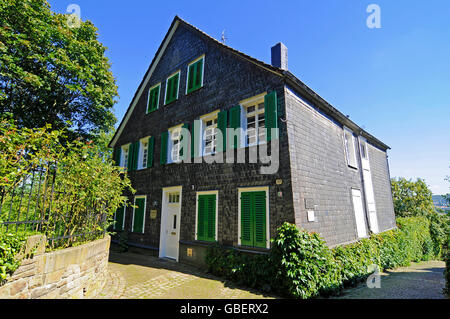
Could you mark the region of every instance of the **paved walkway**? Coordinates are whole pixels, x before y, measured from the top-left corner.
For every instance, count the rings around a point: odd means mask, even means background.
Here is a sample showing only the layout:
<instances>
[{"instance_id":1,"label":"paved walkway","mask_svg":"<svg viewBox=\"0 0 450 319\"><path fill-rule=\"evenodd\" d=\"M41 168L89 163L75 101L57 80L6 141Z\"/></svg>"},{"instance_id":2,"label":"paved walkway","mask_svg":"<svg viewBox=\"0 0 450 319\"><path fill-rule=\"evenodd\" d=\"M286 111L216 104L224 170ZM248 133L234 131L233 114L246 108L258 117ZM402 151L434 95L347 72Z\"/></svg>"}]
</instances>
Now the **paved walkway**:
<instances>
[{"instance_id":1,"label":"paved walkway","mask_svg":"<svg viewBox=\"0 0 450 319\"><path fill-rule=\"evenodd\" d=\"M277 298L272 296L237 286L220 278L207 274L194 267L172 261L130 252L122 253L111 251L107 283L97 298L102 299L213 299L244 299ZM346 290L342 296L336 298L341 299L445 299L442 290L445 285L443 274L445 263L440 261L431 261L427 262L414 263L409 267L400 268L381 274L380 288L368 288L365 282L361 283L358 287Z\"/></svg>"},{"instance_id":2,"label":"paved walkway","mask_svg":"<svg viewBox=\"0 0 450 319\"><path fill-rule=\"evenodd\" d=\"M361 283L358 287L346 290L342 296L337 299L446 299L442 292L445 286L445 282L443 274L445 267L445 263L441 261L426 261L428 262L413 263L408 267L403 267L380 274L380 288L368 288L366 282Z\"/></svg>"},{"instance_id":3,"label":"paved walkway","mask_svg":"<svg viewBox=\"0 0 450 319\"><path fill-rule=\"evenodd\" d=\"M172 261L130 252L122 253L111 251L110 257L108 278L102 292L96 297L99 299L249 299L274 298L274 297L240 287L216 277L205 273L193 267Z\"/></svg>"}]
</instances>

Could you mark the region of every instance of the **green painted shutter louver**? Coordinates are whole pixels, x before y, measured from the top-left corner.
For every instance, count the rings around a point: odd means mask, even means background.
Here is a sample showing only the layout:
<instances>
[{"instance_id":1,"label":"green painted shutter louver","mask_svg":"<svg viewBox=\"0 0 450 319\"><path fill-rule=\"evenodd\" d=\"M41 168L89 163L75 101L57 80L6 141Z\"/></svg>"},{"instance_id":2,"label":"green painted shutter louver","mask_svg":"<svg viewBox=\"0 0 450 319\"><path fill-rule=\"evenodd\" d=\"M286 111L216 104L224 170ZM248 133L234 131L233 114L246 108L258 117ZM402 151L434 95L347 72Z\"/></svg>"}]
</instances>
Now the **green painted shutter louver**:
<instances>
[{"instance_id":1,"label":"green painted shutter louver","mask_svg":"<svg viewBox=\"0 0 450 319\"><path fill-rule=\"evenodd\" d=\"M163 165L167 163L167 156L168 138L169 133L170 132L166 131L161 134L161 139L160 158L160 164Z\"/></svg>"},{"instance_id":2,"label":"green painted shutter louver","mask_svg":"<svg viewBox=\"0 0 450 319\"><path fill-rule=\"evenodd\" d=\"M115 150L115 155L114 159L115 163L116 166L120 166L121 152L121 147L116 147Z\"/></svg>"},{"instance_id":3,"label":"green painted shutter louver","mask_svg":"<svg viewBox=\"0 0 450 319\"><path fill-rule=\"evenodd\" d=\"M278 117L277 96L276 91L271 92L265 96L265 114L267 133L266 137L267 141L271 141L273 139L278 139L278 133L274 136L272 136L271 131L272 128L278 128Z\"/></svg>"},{"instance_id":4,"label":"green painted shutter louver","mask_svg":"<svg viewBox=\"0 0 450 319\"><path fill-rule=\"evenodd\" d=\"M260 192L253 192L254 204L253 206L254 210L254 246L264 248L266 247L266 194L265 190Z\"/></svg>"},{"instance_id":5,"label":"green painted shutter louver","mask_svg":"<svg viewBox=\"0 0 450 319\"><path fill-rule=\"evenodd\" d=\"M138 141L134 143L132 158L132 170L137 170L139 157L140 142Z\"/></svg>"},{"instance_id":6,"label":"green painted shutter louver","mask_svg":"<svg viewBox=\"0 0 450 319\"><path fill-rule=\"evenodd\" d=\"M131 143L128 150L128 158L127 169L129 172L132 171L133 165L133 157L134 147L134 143Z\"/></svg>"},{"instance_id":7,"label":"green painted shutter louver","mask_svg":"<svg viewBox=\"0 0 450 319\"><path fill-rule=\"evenodd\" d=\"M136 198L135 203L136 207L137 206L134 210L133 228L133 232L139 233L143 233L144 231L144 221L145 199L143 198Z\"/></svg>"},{"instance_id":8,"label":"green painted shutter louver","mask_svg":"<svg viewBox=\"0 0 450 319\"><path fill-rule=\"evenodd\" d=\"M210 195L199 195L198 197L197 234L197 239L204 241L215 241L216 229L215 230L216 218L216 194Z\"/></svg>"},{"instance_id":9,"label":"green painted shutter louver","mask_svg":"<svg viewBox=\"0 0 450 319\"><path fill-rule=\"evenodd\" d=\"M114 227L114 230L118 231L122 231L123 230L124 214L124 207L122 204L116 211Z\"/></svg>"},{"instance_id":10,"label":"green painted shutter louver","mask_svg":"<svg viewBox=\"0 0 450 319\"><path fill-rule=\"evenodd\" d=\"M147 160L147 168L153 167L154 155L154 137L150 137L148 140Z\"/></svg>"},{"instance_id":11,"label":"green painted shutter louver","mask_svg":"<svg viewBox=\"0 0 450 319\"><path fill-rule=\"evenodd\" d=\"M174 75L170 78L167 81L166 93L165 104L168 104L176 100L178 91L179 77L180 73L176 73L178 74Z\"/></svg>"},{"instance_id":12,"label":"green painted shutter louver","mask_svg":"<svg viewBox=\"0 0 450 319\"><path fill-rule=\"evenodd\" d=\"M188 71L188 82L187 93L189 93L198 89L202 86L203 66L203 58L198 61L190 65Z\"/></svg>"},{"instance_id":13,"label":"green painted shutter louver","mask_svg":"<svg viewBox=\"0 0 450 319\"><path fill-rule=\"evenodd\" d=\"M225 152L227 148L226 149L227 141L227 134L228 116L228 112L225 110L218 113L218 121L217 119L218 125L218 129L222 132L223 142L222 148L221 149L218 145L217 149L217 152Z\"/></svg>"},{"instance_id":14,"label":"green painted shutter louver","mask_svg":"<svg viewBox=\"0 0 450 319\"><path fill-rule=\"evenodd\" d=\"M241 193L241 245L248 246L253 246L253 221L252 198L252 193Z\"/></svg>"},{"instance_id":15,"label":"green painted shutter louver","mask_svg":"<svg viewBox=\"0 0 450 319\"><path fill-rule=\"evenodd\" d=\"M241 128L241 107L242 106L238 105L230 109L229 114L229 127L233 129L237 129ZM233 139L229 138L226 139L230 142L230 147L232 147L236 150L241 144L241 137L239 132L239 136L233 137Z\"/></svg>"},{"instance_id":16,"label":"green painted shutter louver","mask_svg":"<svg viewBox=\"0 0 450 319\"><path fill-rule=\"evenodd\" d=\"M149 113L156 110L158 108L159 100L160 85L156 86L158 87L153 88L149 91L148 104L147 109L147 113Z\"/></svg>"},{"instance_id":17,"label":"green painted shutter louver","mask_svg":"<svg viewBox=\"0 0 450 319\"><path fill-rule=\"evenodd\" d=\"M191 125L191 158L193 158L198 157L199 141L200 131L199 133L200 128L200 124L199 126L197 121L197 125L195 124L196 122L195 120Z\"/></svg>"},{"instance_id":18,"label":"green painted shutter louver","mask_svg":"<svg viewBox=\"0 0 450 319\"><path fill-rule=\"evenodd\" d=\"M241 245L248 246L266 248L266 191L258 191L256 192L245 192L241 193Z\"/></svg>"}]
</instances>

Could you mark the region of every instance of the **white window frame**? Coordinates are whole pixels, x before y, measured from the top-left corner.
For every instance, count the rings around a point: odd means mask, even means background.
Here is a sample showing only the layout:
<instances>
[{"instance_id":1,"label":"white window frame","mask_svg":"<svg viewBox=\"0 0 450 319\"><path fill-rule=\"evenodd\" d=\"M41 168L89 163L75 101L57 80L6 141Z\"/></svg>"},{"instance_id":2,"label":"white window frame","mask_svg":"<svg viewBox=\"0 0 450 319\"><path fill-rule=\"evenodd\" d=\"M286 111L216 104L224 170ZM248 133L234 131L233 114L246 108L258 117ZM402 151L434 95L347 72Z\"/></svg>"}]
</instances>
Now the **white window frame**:
<instances>
[{"instance_id":1,"label":"white window frame","mask_svg":"<svg viewBox=\"0 0 450 319\"><path fill-rule=\"evenodd\" d=\"M216 197L216 207L215 226L215 241L218 241L218 205L219 201L218 190L213 190L215 191L198 191L196 194L196 203L195 232L195 240L199 240L197 235L198 231L198 199L200 195L215 195Z\"/></svg>"},{"instance_id":2,"label":"white window frame","mask_svg":"<svg viewBox=\"0 0 450 319\"><path fill-rule=\"evenodd\" d=\"M369 160L368 144L366 138L359 136L359 143L360 153L361 159L365 160ZM364 148L365 156L364 156L363 152L363 148Z\"/></svg>"},{"instance_id":3,"label":"white window frame","mask_svg":"<svg viewBox=\"0 0 450 319\"><path fill-rule=\"evenodd\" d=\"M243 121L242 121L245 134L243 143L245 147L260 145L266 143L266 136L267 132L265 130L262 140L260 137L260 133L258 132L259 128L259 116L264 113L264 128L266 128L265 100L265 95L267 95L267 92L262 93L242 101L239 103L242 107L241 114ZM255 130L257 131L256 136L256 140L253 144L248 142L248 108L254 106L255 108L254 112L250 113L255 115ZM264 106L262 110L258 109L259 104L263 104Z\"/></svg>"},{"instance_id":4,"label":"white window frame","mask_svg":"<svg viewBox=\"0 0 450 319\"><path fill-rule=\"evenodd\" d=\"M148 94L147 103L146 114L149 114L153 112L154 111L148 112L150 99L150 93L155 87L159 86L158 93L158 98L156 110L158 110L159 109L161 88L161 82L158 83L150 88L149 87Z\"/></svg>"},{"instance_id":5,"label":"white window frame","mask_svg":"<svg viewBox=\"0 0 450 319\"><path fill-rule=\"evenodd\" d=\"M147 195L136 195L134 198L134 206L136 206L136 199L139 198L144 198L144 205L143 222L142 233L140 234L144 234L145 230L145 225L146 209L147 199ZM131 232L134 232L134 223L135 211L135 207L133 207L132 223L131 228Z\"/></svg>"},{"instance_id":6,"label":"white window frame","mask_svg":"<svg viewBox=\"0 0 450 319\"><path fill-rule=\"evenodd\" d=\"M138 170L145 169L147 168L147 165L144 166L144 156L146 156L147 154L147 161L148 163L148 154L149 140L150 136L148 136L139 140L140 144L139 148L138 163ZM144 146L146 142L147 143L147 147L145 150Z\"/></svg>"},{"instance_id":7,"label":"white window frame","mask_svg":"<svg viewBox=\"0 0 450 319\"><path fill-rule=\"evenodd\" d=\"M186 87L185 94L187 95L193 92L188 93L188 82L190 73L189 70L190 66L195 63L203 59L202 68L202 76L200 89L204 84L204 79L205 61L205 54L204 54L194 60L188 64L186 75L187 73L186 82Z\"/></svg>"},{"instance_id":8,"label":"white window frame","mask_svg":"<svg viewBox=\"0 0 450 319\"><path fill-rule=\"evenodd\" d=\"M201 123L200 130L201 133L199 137L200 139L200 153L204 156L213 155L217 153L217 149L216 152L212 152L206 153L206 141L205 137L206 126L206 122L210 120L216 120L216 130L214 146L217 147L217 142L218 120L218 115L220 111L221 110L217 110L215 111L210 113L202 116L200 119Z\"/></svg>"},{"instance_id":9,"label":"white window frame","mask_svg":"<svg viewBox=\"0 0 450 319\"><path fill-rule=\"evenodd\" d=\"M129 157L130 156L129 151L131 143L127 144L126 144L122 146L121 147L121 153L120 166L126 169L128 165ZM127 161L125 161L125 152L127 156Z\"/></svg>"},{"instance_id":10,"label":"white window frame","mask_svg":"<svg viewBox=\"0 0 450 319\"><path fill-rule=\"evenodd\" d=\"M181 76L181 70L178 70L167 77L165 84L165 92L164 101L164 105L167 105L173 102L175 102L174 101L167 103L166 104L168 89L168 82L170 79L178 74L179 74L179 78L177 88L177 93L175 101L178 100L179 96L179 91Z\"/></svg>"},{"instance_id":11,"label":"white window frame","mask_svg":"<svg viewBox=\"0 0 450 319\"><path fill-rule=\"evenodd\" d=\"M351 130L347 127L344 126L343 133L344 150L346 157L347 166L357 169L358 168L357 153L358 155L357 148L356 149L357 143L354 141L356 140L352 130ZM348 145L346 137L348 133L351 137L351 144L353 145ZM353 151L352 154L349 154L350 148L351 146ZM349 158L353 155L353 159Z\"/></svg>"},{"instance_id":12,"label":"white window frame","mask_svg":"<svg viewBox=\"0 0 450 319\"><path fill-rule=\"evenodd\" d=\"M181 124L174 127L170 128L169 128L167 152L168 152L167 157L167 162L168 164L173 163L179 163L183 160L179 157L177 161L174 160L172 155L173 153L173 145L174 147L172 136L174 131L175 131L179 130L179 134L178 145L179 145L178 150L178 157L179 155L179 151L182 145L181 144L181 136L182 138L181 132L183 125L184 124Z\"/></svg>"},{"instance_id":13,"label":"white window frame","mask_svg":"<svg viewBox=\"0 0 450 319\"><path fill-rule=\"evenodd\" d=\"M241 193L244 192L248 192L265 191L266 193L266 248L270 250L270 209L269 186L262 186L258 187L246 187L238 188L238 246L241 246Z\"/></svg>"}]
</instances>

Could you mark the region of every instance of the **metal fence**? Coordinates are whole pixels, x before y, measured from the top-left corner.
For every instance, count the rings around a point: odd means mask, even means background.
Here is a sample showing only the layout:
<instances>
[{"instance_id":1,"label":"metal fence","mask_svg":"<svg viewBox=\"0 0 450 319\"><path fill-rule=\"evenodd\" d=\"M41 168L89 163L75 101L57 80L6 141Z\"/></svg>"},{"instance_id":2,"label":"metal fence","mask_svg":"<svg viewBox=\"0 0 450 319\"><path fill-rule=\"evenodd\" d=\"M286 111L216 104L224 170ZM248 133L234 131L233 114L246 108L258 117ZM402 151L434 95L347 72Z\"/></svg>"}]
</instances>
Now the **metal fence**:
<instances>
[{"instance_id":1,"label":"metal fence","mask_svg":"<svg viewBox=\"0 0 450 319\"><path fill-rule=\"evenodd\" d=\"M107 216L104 212L104 207L94 199L89 199L83 194L64 189L64 183L58 182L58 169L56 163L47 163L24 174L10 189L0 189L0 228L9 232L19 232L23 231L40 233L47 236L47 245L53 248L70 246L77 242L95 239L105 236L107 225Z\"/></svg>"}]
</instances>

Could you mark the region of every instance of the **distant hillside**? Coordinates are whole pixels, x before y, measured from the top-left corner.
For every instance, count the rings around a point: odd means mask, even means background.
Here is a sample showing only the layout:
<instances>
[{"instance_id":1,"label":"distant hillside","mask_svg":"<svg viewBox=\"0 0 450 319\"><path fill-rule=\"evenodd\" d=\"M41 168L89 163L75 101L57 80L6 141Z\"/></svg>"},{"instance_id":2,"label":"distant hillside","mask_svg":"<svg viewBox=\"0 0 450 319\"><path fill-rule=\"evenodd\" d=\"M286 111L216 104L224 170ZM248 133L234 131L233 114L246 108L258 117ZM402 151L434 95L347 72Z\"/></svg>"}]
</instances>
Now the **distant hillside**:
<instances>
[{"instance_id":1,"label":"distant hillside","mask_svg":"<svg viewBox=\"0 0 450 319\"><path fill-rule=\"evenodd\" d=\"M440 208L446 210L450 210L450 207L443 196L441 195L434 195L432 196L433 202L436 208Z\"/></svg>"}]
</instances>

